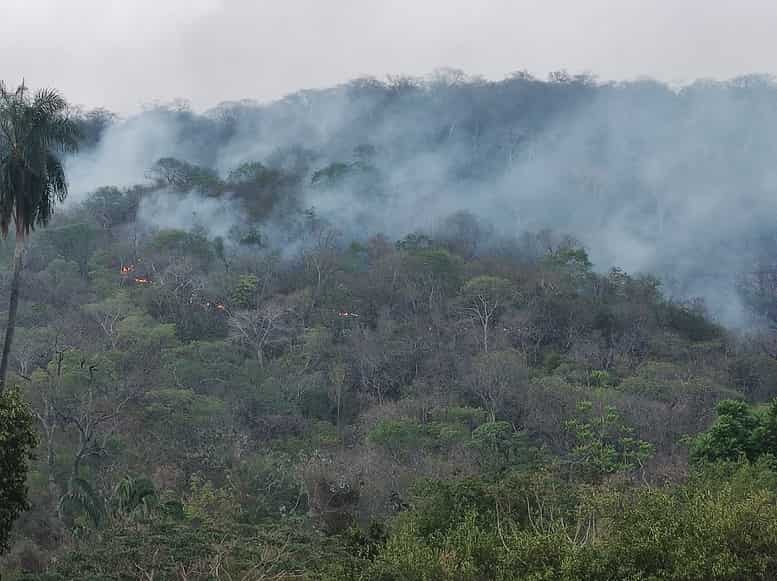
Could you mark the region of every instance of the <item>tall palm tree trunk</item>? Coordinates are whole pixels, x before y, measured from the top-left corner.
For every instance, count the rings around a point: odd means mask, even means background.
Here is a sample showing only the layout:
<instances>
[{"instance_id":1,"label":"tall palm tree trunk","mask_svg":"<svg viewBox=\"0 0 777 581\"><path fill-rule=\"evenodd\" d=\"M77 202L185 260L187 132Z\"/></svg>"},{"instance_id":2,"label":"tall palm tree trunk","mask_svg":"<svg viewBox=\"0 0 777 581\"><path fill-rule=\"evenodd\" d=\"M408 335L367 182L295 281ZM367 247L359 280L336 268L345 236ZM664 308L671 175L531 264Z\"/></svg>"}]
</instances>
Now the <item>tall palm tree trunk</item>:
<instances>
[{"instance_id":1,"label":"tall palm tree trunk","mask_svg":"<svg viewBox=\"0 0 777 581\"><path fill-rule=\"evenodd\" d=\"M25 234L17 229L13 267L13 271L6 329L1 361L0 362L0 393L4 390L6 383L8 369L11 349L15 328L18 305L21 276L23 264L23 258L25 250Z\"/></svg>"}]
</instances>

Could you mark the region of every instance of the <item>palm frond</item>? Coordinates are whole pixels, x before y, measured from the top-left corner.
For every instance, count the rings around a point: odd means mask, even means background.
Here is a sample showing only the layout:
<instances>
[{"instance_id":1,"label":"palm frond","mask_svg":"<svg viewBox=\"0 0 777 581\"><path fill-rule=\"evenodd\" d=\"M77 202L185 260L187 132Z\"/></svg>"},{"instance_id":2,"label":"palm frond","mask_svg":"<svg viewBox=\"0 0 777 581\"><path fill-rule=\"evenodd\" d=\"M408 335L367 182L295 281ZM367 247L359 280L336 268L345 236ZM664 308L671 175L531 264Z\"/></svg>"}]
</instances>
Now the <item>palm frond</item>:
<instances>
[{"instance_id":1,"label":"palm frond","mask_svg":"<svg viewBox=\"0 0 777 581\"><path fill-rule=\"evenodd\" d=\"M71 489L60 500L59 506L60 512L65 513L73 514L83 513L91 520L95 527L99 527L103 522L105 515L105 510L103 500L85 479L75 478L71 482Z\"/></svg>"},{"instance_id":2,"label":"palm frond","mask_svg":"<svg viewBox=\"0 0 777 581\"><path fill-rule=\"evenodd\" d=\"M113 498L114 512L129 516L137 514L143 517L148 517L156 510L159 504L159 499L153 484L148 478L142 478L136 479L126 475L116 486L114 490Z\"/></svg>"},{"instance_id":3,"label":"palm frond","mask_svg":"<svg viewBox=\"0 0 777 581\"><path fill-rule=\"evenodd\" d=\"M68 192L66 175L58 153L77 151L80 137L77 124L69 117L67 102L57 91L49 89L38 90L31 98L23 84L13 92L0 82L0 234L6 237L12 222L19 234L26 235L38 225L46 225L51 218L55 204L64 200Z\"/></svg>"},{"instance_id":4,"label":"palm frond","mask_svg":"<svg viewBox=\"0 0 777 581\"><path fill-rule=\"evenodd\" d=\"M60 95L58 91L51 89L43 89L36 92L32 104L33 109L38 116L43 116L54 117L64 112L67 106L65 99Z\"/></svg>"}]
</instances>

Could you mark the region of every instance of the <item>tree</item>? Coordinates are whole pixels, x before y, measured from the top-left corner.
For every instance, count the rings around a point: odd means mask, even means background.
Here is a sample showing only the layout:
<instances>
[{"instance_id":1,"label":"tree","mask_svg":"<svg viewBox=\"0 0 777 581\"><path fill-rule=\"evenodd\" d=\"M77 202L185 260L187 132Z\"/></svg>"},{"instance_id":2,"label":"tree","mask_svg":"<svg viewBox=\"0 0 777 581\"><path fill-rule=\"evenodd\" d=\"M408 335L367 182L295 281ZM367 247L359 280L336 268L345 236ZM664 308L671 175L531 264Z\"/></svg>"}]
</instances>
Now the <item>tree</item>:
<instances>
[{"instance_id":1,"label":"tree","mask_svg":"<svg viewBox=\"0 0 777 581\"><path fill-rule=\"evenodd\" d=\"M623 422L620 415L614 407L608 405L601 411L594 410L593 402L581 400L578 404L578 416L566 422L566 426L574 438L575 443L570 455L572 464L580 469L583 476L598 482L607 475L622 471L625 472L644 467L644 463L653 453L653 447L648 443L634 437L632 429Z\"/></svg>"},{"instance_id":2,"label":"tree","mask_svg":"<svg viewBox=\"0 0 777 581\"><path fill-rule=\"evenodd\" d=\"M38 443L34 428L34 418L28 407L24 404L15 389L0 394L0 554L8 548L10 530L19 513L29 507L26 482L28 469L28 462L33 458L32 453Z\"/></svg>"},{"instance_id":3,"label":"tree","mask_svg":"<svg viewBox=\"0 0 777 581\"><path fill-rule=\"evenodd\" d=\"M230 316L229 323L232 339L249 347L256 355L260 365L264 367L265 355L265 350L272 345L278 345L284 343L287 339L292 322L290 320L296 310L295 297L290 301L270 301L255 309L236 312Z\"/></svg>"},{"instance_id":4,"label":"tree","mask_svg":"<svg viewBox=\"0 0 777 581\"><path fill-rule=\"evenodd\" d=\"M64 152L75 152L78 147L79 132L77 124L69 115L67 103L59 93L53 90L40 90L31 97L24 83L11 92L0 82L0 232L5 239L13 222L15 228L16 240L7 325L0 368L0 391L5 387L18 305L21 272L27 237L36 225L44 226L49 222L55 202L64 201L68 190L64 167L58 155Z\"/></svg>"},{"instance_id":5,"label":"tree","mask_svg":"<svg viewBox=\"0 0 777 581\"><path fill-rule=\"evenodd\" d=\"M30 383L30 395L39 421L46 437L47 468L49 473L49 488L52 493L56 490L55 473L55 439L59 433L72 442L69 477L67 481L67 501L83 495L91 496L88 485L81 478L81 468L86 460L103 455L109 447L109 440L118 428L125 407L136 394L126 382L119 379L111 359L105 356L88 358L81 352L69 350L58 352L56 357L46 368L33 373Z\"/></svg>"},{"instance_id":6,"label":"tree","mask_svg":"<svg viewBox=\"0 0 777 581\"><path fill-rule=\"evenodd\" d=\"M80 276L85 280L88 275L88 261L93 252L97 242L97 231L91 224L77 223L49 229L45 237L49 245L54 249L56 254L66 260L75 262L78 266Z\"/></svg>"},{"instance_id":7,"label":"tree","mask_svg":"<svg viewBox=\"0 0 777 581\"><path fill-rule=\"evenodd\" d=\"M769 406L759 410L751 408L746 402L735 400L722 400L716 406L717 419L708 430L698 435L690 441L691 458L696 462L737 461L741 456L752 462L765 454L777 455L777 398Z\"/></svg>"},{"instance_id":8,"label":"tree","mask_svg":"<svg viewBox=\"0 0 777 581\"><path fill-rule=\"evenodd\" d=\"M489 330L501 311L510 301L512 293L509 281L493 276L479 276L470 280L464 285L463 292L464 303L463 310L467 315L478 323L482 330L483 352L489 352Z\"/></svg>"},{"instance_id":9,"label":"tree","mask_svg":"<svg viewBox=\"0 0 777 581\"><path fill-rule=\"evenodd\" d=\"M83 309L98 325L110 343L112 349L116 349L119 336L120 327L119 323L131 315L138 314L138 309L133 305L127 292L121 291L114 295L98 303L85 305Z\"/></svg>"},{"instance_id":10,"label":"tree","mask_svg":"<svg viewBox=\"0 0 777 581\"><path fill-rule=\"evenodd\" d=\"M170 157L158 159L148 173L148 177L154 180L158 187L167 187L179 192L197 191L201 193L218 193L222 186L217 174L211 169L198 166Z\"/></svg>"},{"instance_id":11,"label":"tree","mask_svg":"<svg viewBox=\"0 0 777 581\"><path fill-rule=\"evenodd\" d=\"M466 381L466 387L478 399L481 406L488 411L491 422L495 422L497 413L501 411L509 398L521 399L525 397L521 392L525 390L528 374L524 360L518 353L507 351L495 351L487 353L481 353L473 359L473 369Z\"/></svg>"}]
</instances>

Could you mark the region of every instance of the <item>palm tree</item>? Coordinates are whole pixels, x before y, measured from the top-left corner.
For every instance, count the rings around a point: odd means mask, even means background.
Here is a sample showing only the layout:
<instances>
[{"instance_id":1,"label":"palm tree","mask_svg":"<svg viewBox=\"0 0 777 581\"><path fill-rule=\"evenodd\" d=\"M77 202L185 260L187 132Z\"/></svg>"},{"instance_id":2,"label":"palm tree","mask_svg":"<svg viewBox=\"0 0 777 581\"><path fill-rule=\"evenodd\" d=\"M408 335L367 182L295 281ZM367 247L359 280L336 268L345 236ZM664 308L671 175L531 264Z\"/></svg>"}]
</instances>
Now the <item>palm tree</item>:
<instances>
[{"instance_id":1,"label":"palm tree","mask_svg":"<svg viewBox=\"0 0 777 581\"><path fill-rule=\"evenodd\" d=\"M0 81L0 234L6 239L12 222L15 230L15 247L12 279L7 324L0 366L0 393L5 386L18 304L21 271L27 238L36 225L45 226L50 220L55 203L63 201L67 194L67 181L59 154L77 151L79 135L78 127L73 119L69 117L67 101L55 90L40 90L31 96L23 82L15 91L10 91Z\"/></svg>"}]
</instances>

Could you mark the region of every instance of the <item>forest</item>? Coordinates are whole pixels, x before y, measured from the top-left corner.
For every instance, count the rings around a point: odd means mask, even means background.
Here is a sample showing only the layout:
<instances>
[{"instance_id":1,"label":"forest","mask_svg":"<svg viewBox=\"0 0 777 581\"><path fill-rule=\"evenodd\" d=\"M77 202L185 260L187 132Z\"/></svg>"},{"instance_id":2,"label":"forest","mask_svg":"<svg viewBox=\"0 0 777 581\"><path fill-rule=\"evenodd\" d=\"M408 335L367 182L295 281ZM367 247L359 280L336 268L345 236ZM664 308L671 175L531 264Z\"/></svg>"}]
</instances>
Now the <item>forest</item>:
<instances>
[{"instance_id":1,"label":"forest","mask_svg":"<svg viewBox=\"0 0 777 581\"><path fill-rule=\"evenodd\" d=\"M0 230L9 237L0 246L0 296L2 329L14 329L0 396L0 567L3 581L127 580L518 581L776 580L777 576L777 237L774 229L777 84L762 76L673 88L650 80L611 84L559 71L544 81L520 72L496 83L446 69L424 78L361 79L330 89L303 91L272 103L234 102L197 114L184 103L154 105L130 117L70 107L58 94L1 88L0 111ZM17 128L44 124L48 133L26 158L40 173L15 166ZM20 175L46 176L46 184L25 183L33 198L14 193ZM61 160L42 153L57 145Z\"/></svg>"}]
</instances>

